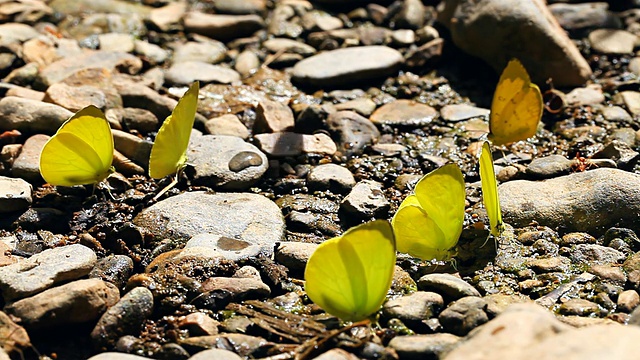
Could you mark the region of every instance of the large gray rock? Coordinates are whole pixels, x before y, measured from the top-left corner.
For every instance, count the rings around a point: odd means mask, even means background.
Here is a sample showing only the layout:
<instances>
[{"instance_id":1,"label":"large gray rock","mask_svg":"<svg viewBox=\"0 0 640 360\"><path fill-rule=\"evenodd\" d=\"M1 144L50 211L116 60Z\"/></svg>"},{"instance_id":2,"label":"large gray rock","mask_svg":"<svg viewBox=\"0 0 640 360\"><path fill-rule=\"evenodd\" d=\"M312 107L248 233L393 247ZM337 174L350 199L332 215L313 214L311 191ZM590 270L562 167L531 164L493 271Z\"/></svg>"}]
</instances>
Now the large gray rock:
<instances>
[{"instance_id":1,"label":"large gray rock","mask_svg":"<svg viewBox=\"0 0 640 360\"><path fill-rule=\"evenodd\" d=\"M315 86L319 87L328 86L352 85L354 82L378 78L394 74L399 68L403 61L402 54L396 50L385 46L364 46L339 49L325 52L304 59L294 66L292 75L294 80L305 86Z\"/></svg>"},{"instance_id":2,"label":"large gray rock","mask_svg":"<svg viewBox=\"0 0 640 360\"><path fill-rule=\"evenodd\" d=\"M235 136L216 135L192 136L187 153L189 164L193 165L193 180L195 184L230 190L243 190L248 188L258 181L268 168L268 160L265 154L253 145Z\"/></svg>"},{"instance_id":3,"label":"large gray rock","mask_svg":"<svg viewBox=\"0 0 640 360\"><path fill-rule=\"evenodd\" d=\"M521 305L512 306L506 311L491 321L478 328L468 336L460 341L454 349L441 359L446 360L478 360L482 359L507 360L543 359L586 360L607 358L618 359L626 359L637 358L636 351L640 331L637 327L614 324L606 325L595 325L576 329L557 320L552 313L537 305Z\"/></svg>"},{"instance_id":4,"label":"large gray rock","mask_svg":"<svg viewBox=\"0 0 640 360\"><path fill-rule=\"evenodd\" d=\"M594 170L577 173L544 181L535 181L519 180L506 182L499 186L499 191L504 221L516 227L525 226L535 220L541 225L562 229L563 232L576 231L599 235L611 227L624 227L640 231L638 219L640 215L640 176L632 173L616 169L601 168Z\"/></svg>"},{"instance_id":5,"label":"large gray rock","mask_svg":"<svg viewBox=\"0 0 640 360\"><path fill-rule=\"evenodd\" d=\"M214 194L203 192L189 192L165 199L142 211L134 220L135 224L145 228L157 239L170 238L184 243L192 237L199 234L208 233L221 236L230 241L242 242L245 246L252 245L259 245L265 253L272 253L274 244L278 241L282 240L284 231L284 220L281 212L277 205L265 197L256 194L246 193L220 193Z\"/></svg>"},{"instance_id":6,"label":"large gray rock","mask_svg":"<svg viewBox=\"0 0 640 360\"><path fill-rule=\"evenodd\" d=\"M501 72L503 68L511 58L515 57L520 59L534 82L541 84L551 77L555 86L579 86L586 82L592 74L590 67L579 51L560 26L542 0L537 0L524 2L516 0L487 0L483 1L455 0L447 0L442 3L443 7L439 13L439 21L449 28L454 43L464 51L481 58L492 66L497 72Z\"/></svg>"},{"instance_id":7,"label":"large gray rock","mask_svg":"<svg viewBox=\"0 0 640 360\"><path fill-rule=\"evenodd\" d=\"M79 278L89 273L97 261L97 256L92 250L85 246L79 244L75 244L46 250L17 263L0 268L0 289L5 300L9 301L38 293L52 286L62 282Z\"/></svg>"}]
</instances>

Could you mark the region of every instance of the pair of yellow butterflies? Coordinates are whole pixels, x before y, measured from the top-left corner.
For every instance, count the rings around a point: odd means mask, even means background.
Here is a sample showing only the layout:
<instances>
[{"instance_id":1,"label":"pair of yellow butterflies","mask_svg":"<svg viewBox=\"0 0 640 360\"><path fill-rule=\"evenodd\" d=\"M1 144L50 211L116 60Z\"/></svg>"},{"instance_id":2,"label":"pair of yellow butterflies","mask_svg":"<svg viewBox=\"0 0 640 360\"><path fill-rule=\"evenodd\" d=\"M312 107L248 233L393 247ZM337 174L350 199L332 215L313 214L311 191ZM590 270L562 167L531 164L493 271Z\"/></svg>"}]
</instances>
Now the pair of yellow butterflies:
<instances>
[{"instance_id":1,"label":"pair of yellow butterflies","mask_svg":"<svg viewBox=\"0 0 640 360\"><path fill-rule=\"evenodd\" d=\"M114 146L110 125L103 112L94 106L88 106L75 114L61 126L43 147L40 158L40 172L45 181L53 185L69 186L100 183L114 171L112 165ZM199 83L195 82L178 102L172 113L163 123L153 144L149 161L149 176L158 179L177 172L185 166L187 148L195 118L199 88Z\"/></svg>"},{"instance_id":2,"label":"pair of yellow butterflies","mask_svg":"<svg viewBox=\"0 0 640 360\"><path fill-rule=\"evenodd\" d=\"M455 248L463 227L465 202L465 184L461 169L455 164L448 164L424 176L417 184L413 194L408 196L401 204L390 225L388 221L378 220L354 227L338 237L326 241L317 248L308 261L305 271L305 289L310 299L329 313L346 321L359 321L368 317L380 308L391 285L396 258L396 250L426 260L450 260L455 254ZM484 203L489 215L491 234L499 236L503 226L491 151L488 142L484 142L480 158L480 172Z\"/></svg>"},{"instance_id":3,"label":"pair of yellow butterflies","mask_svg":"<svg viewBox=\"0 0 640 360\"><path fill-rule=\"evenodd\" d=\"M450 261L456 253L455 249L462 230L465 210L465 184L461 169L455 164L448 164L426 175L417 183L413 193L402 202L392 220L392 224L396 237L398 251L405 253L424 260ZM480 156L479 162L483 201L489 217L491 234L498 237L503 230L502 218L492 155L488 141L484 142Z\"/></svg>"}]
</instances>

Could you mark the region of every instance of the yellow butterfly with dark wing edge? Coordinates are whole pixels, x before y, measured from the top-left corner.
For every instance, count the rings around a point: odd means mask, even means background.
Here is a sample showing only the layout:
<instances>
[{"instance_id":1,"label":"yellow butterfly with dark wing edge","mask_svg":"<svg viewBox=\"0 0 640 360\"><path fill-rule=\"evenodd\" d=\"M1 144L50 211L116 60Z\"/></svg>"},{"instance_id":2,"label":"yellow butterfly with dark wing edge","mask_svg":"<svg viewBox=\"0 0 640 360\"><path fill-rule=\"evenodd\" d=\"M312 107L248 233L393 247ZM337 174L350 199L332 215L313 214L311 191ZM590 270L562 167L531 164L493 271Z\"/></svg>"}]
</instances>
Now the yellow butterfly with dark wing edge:
<instances>
[{"instance_id":1,"label":"yellow butterfly with dark wing edge","mask_svg":"<svg viewBox=\"0 0 640 360\"><path fill-rule=\"evenodd\" d=\"M350 229L340 236L326 241L319 245L309 259L305 271L305 289L310 299L329 313L345 321L358 321L368 318L380 308L391 285L396 260L395 243L393 231L388 221L384 220L376 220L371 222L359 225Z\"/></svg>"},{"instance_id":2,"label":"yellow butterfly with dark wing edge","mask_svg":"<svg viewBox=\"0 0 640 360\"><path fill-rule=\"evenodd\" d=\"M96 107L91 105L80 110L65 122L43 147L40 156L40 172L45 181L53 185L67 186L93 184L99 184L110 174L114 171L112 164L114 149L114 144L110 126L103 112Z\"/></svg>"},{"instance_id":3,"label":"yellow butterfly with dark wing edge","mask_svg":"<svg viewBox=\"0 0 640 360\"><path fill-rule=\"evenodd\" d=\"M185 166L187 159L186 155L191 133L195 119L199 89L199 82L195 81L178 102L171 115L166 118L161 127L152 146L149 162L149 174L151 178L160 179L172 174L177 174L172 182L160 192L156 195L154 199L158 198L177 183L180 172Z\"/></svg>"},{"instance_id":4,"label":"yellow butterfly with dark wing edge","mask_svg":"<svg viewBox=\"0 0 640 360\"><path fill-rule=\"evenodd\" d=\"M502 217L495 173L492 154L489 143L485 141L481 151L479 163L483 202L489 218L491 234L496 237L500 236L500 235L504 229L504 225L502 221Z\"/></svg>"},{"instance_id":5,"label":"yellow butterfly with dark wing edge","mask_svg":"<svg viewBox=\"0 0 640 360\"><path fill-rule=\"evenodd\" d=\"M527 72L518 59L512 59L502 73L493 97L489 122L490 132L488 138L494 145L502 145L530 138L535 135L543 110L543 101L539 87L532 83Z\"/></svg>"},{"instance_id":6,"label":"yellow butterfly with dark wing edge","mask_svg":"<svg viewBox=\"0 0 640 360\"><path fill-rule=\"evenodd\" d=\"M427 174L417 183L413 194L408 196L402 203L391 221L396 238L396 244L399 251L424 260L450 261L456 253L456 246L462 230L465 210L465 184L461 169L455 164L448 164Z\"/></svg>"}]
</instances>

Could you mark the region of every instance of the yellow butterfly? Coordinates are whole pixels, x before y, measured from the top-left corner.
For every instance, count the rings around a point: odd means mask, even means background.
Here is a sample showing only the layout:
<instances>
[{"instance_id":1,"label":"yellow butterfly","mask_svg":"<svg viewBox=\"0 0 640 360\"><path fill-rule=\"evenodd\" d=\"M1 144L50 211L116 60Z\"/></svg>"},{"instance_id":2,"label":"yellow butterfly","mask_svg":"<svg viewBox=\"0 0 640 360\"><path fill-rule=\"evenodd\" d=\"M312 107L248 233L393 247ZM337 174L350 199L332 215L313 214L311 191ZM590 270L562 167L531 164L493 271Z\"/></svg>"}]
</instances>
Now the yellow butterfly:
<instances>
[{"instance_id":1,"label":"yellow butterfly","mask_svg":"<svg viewBox=\"0 0 640 360\"><path fill-rule=\"evenodd\" d=\"M54 135L45 144L40 155L40 172L45 181L52 185L71 186L75 185L96 184L101 183L113 170L112 163L114 151L114 144L110 126L103 112L96 107L91 105L80 110L64 123Z\"/></svg>"},{"instance_id":2,"label":"yellow butterfly","mask_svg":"<svg viewBox=\"0 0 640 360\"><path fill-rule=\"evenodd\" d=\"M465 208L465 184L461 169L455 164L448 164L426 175L417 183L413 194L409 196L402 202L392 220L392 224L396 238L397 250L425 260L434 260L443 261L450 260L456 253L455 249L462 230Z\"/></svg>"},{"instance_id":3,"label":"yellow butterfly","mask_svg":"<svg viewBox=\"0 0 640 360\"><path fill-rule=\"evenodd\" d=\"M384 220L377 220L351 228L341 236L330 239L321 244L314 252L309 259L305 270L305 289L310 299L329 313L345 321L360 321L370 316L380 308L391 285L396 260L395 243L393 231L388 221Z\"/></svg>"},{"instance_id":4,"label":"yellow butterfly","mask_svg":"<svg viewBox=\"0 0 640 360\"><path fill-rule=\"evenodd\" d=\"M481 152L479 164L483 202L489 218L491 234L497 237L502 233L504 227L502 219L499 196L497 188L497 184L491 150L488 142L484 142Z\"/></svg>"},{"instance_id":5,"label":"yellow butterfly","mask_svg":"<svg viewBox=\"0 0 640 360\"><path fill-rule=\"evenodd\" d=\"M157 135L152 148L149 161L149 174L152 178L159 179L178 172L185 166L187 159L186 153L196 114L199 88L199 84L196 80L178 102L171 115L165 119Z\"/></svg>"},{"instance_id":6,"label":"yellow butterfly","mask_svg":"<svg viewBox=\"0 0 640 360\"><path fill-rule=\"evenodd\" d=\"M542 114L543 104L541 92L537 86L531 83L529 75L518 59L512 59L502 73L493 98L489 122L490 132L488 138L494 145L502 145L526 139L535 135Z\"/></svg>"}]
</instances>

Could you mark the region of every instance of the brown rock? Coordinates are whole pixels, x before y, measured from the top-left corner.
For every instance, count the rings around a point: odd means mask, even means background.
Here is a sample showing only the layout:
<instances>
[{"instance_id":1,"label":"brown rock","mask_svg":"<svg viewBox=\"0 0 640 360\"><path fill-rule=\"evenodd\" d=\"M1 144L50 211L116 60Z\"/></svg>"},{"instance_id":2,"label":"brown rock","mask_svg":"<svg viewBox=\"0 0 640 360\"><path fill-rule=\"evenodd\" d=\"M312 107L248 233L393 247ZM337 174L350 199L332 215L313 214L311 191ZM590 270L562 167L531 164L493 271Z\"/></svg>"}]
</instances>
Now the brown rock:
<instances>
[{"instance_id":1,"label":"brown rock","mask_svg":"<svg viewBox=\"0 0 640 360\"><path fill-rule=\"evenodd\" d=\"M255 130L258 132L283 132L292 130L295 124L295 120L292 111L287 104L280 102L267 100L265 99L258 104L256 117Z\"/></svg>"},{"instance_id":2,"label":"brown rock","mask_svg":"<svg viewBox=\"0 0 640 360\"><path fill-rule=\"evenodd\" d=\"M381 125L404 126L425 126L438 116L437 110L425 104L419 103L411 100L401 99L386 104L377 109L371 116L370 119L373 123Z\"/></svg>"},{"instance_id":3,"label":"brown rock","mask_svg":"<svg viewBox=\"0 0 640 360\"><path fill-rule=\"evenodd\" d=\"M73 282L47 290L34 296L17 301L6 306L5 311L20 318L24 324L34 328L44 328L74 323L82 323L97 319L107 308L115 304L119 299L119 291L113 284L96 279L87 279Z\"/></svg>"}]
</instances>

